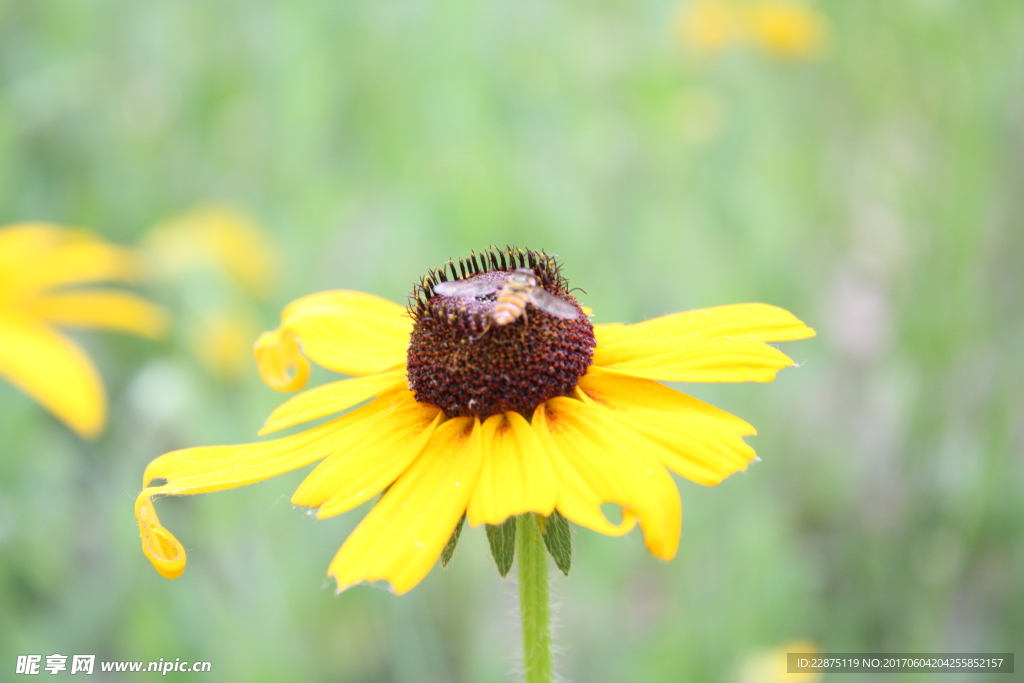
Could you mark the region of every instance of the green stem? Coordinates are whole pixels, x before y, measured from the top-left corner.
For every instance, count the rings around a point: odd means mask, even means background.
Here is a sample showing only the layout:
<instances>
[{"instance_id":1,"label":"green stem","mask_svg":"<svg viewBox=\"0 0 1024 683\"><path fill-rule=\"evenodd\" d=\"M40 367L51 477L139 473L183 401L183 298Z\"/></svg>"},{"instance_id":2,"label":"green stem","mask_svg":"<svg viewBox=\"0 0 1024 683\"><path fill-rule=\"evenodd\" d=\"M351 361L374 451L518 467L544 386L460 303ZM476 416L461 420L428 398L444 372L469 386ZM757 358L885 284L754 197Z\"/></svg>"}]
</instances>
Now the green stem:
<instances>
[{"instance_id":1,"label":"green stem","mask_svg":"<svg viewBox=\"0 0 1024 683\"><path fill-rule=\"evenodd\" d=\"M545 548L534 514L528 513L517 517L517 550L520 604L523 638L523 658L526 683L552 683L554 676L551 648L550 616L547 561Z\"/></svg>"}]
</instances>

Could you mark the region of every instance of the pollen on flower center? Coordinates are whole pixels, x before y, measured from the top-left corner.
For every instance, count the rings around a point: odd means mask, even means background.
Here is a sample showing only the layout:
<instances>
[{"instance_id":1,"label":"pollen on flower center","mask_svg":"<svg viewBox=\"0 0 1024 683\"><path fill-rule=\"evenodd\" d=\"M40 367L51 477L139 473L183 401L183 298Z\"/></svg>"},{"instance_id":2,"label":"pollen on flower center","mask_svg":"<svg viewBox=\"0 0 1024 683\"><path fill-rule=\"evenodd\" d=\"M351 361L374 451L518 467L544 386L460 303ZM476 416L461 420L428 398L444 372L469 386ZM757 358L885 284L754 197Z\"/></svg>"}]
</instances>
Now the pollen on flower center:
<instances>
[{"instance_id":1,"label":"pollen on flower center","mask_svg":"<svg viewBox=\"0 0 1024 683\"><path fill-rule=\"evenodd\" d=\"M409 310L414 322L407 359L408 381L417 401L439 407L450 417L475 416L482 418L512 410L529 418L537 406L551 398L570 394L592 361L595 339L592 325L568 290L568 283L560 273L560 264L551 256L541 252L495 248L452 262L427 274L411 293Z\"/></svg>"}]
</instances>

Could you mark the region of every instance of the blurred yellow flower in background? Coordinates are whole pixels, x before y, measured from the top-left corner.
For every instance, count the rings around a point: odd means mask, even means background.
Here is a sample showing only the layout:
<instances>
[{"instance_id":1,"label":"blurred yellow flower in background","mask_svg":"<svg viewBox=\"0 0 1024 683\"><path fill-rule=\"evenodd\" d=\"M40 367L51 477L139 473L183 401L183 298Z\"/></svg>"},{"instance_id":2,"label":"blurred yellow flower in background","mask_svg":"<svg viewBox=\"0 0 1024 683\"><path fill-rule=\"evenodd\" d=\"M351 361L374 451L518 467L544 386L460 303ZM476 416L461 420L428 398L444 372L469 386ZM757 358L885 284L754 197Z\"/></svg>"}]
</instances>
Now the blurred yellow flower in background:
<instances>
[{"instance_id":1,"label":"blurred yellow flower in background","mask_svg":"<svg viewBox=\"0 0 1024 683\"><path fill-rule=\"evenodd\" d=\"M760 650L754 652L744 660L741 666L738 678L738 683L818 683L824 676L820 673L813 672L807 673L788 673L788 653L804 653L811 654L819 652L817 646L812 642L804 640L795 640L773 649Z\"/></svg>"},{"instance_id":2,"label":"blurred yellow flower in background","mask_svg":"<svg viewBox=\"0 0 1024 683\"><path fill-rule=\"evenodd\" d=\"M165 330L165 314L159 307L132 293L115 288L76 288L103 282L129 283L138 279L139 265L136 252L106 243L90 233L46 223L19 223L0 228L0 375L25 392L81 436L94 439L102 430L108 408L102 383L94 365L78 345L58 331L55 326L106 329L155 339Z\"/></svg>"},{"instance_id":3,"label":"blurred yellow flower in background","mask_svg":"<svg viewBox=\"0 0 1024 683\"><path fill-rule=\"evenodd\" d=\"M677 27L680 36L684 42L698 52L714 53L742 40L745 24L741 10L734 2L719 0L697 0L684 4L680 10Z\"/></svg>"},{"instance_id":4,"label":"blurred yellow flower in background","mask_svg":"<svg viewBox=\"0 0 1024 683\"><path fill-rule=\"evenodd\" d=\"M277 261L266 237L257 223L233 208L222 206L210 206L196 209L159 223L148 234L143 243L155 278L175 279L201 268L223 270L255 298L267 297L275 280Z\"/></svg>"},{"instance_id":5,"label":"blurred yellow flower in background","mask_svg":"<svg viewBox=\"0 0 1024 683\"><path fill-rule=\"evenodd\" d=\"M211 373L222 379L230 379L240 376L251 365L253 344L259 332L258 327L250 314L242 309L232 311L213 311L203 314L191 325L188 342L194 354Z\"/></svg>"},{"instance_id":6,"label":"blurred yellow flower in background","mask_svg":"<svg viewBox=\"0 0 1024 683\"><path fill-rule=\"evenodd\" d=\"M211 206L192 210L161 222L148 233L143 243L150 277L175 291L181 307L183 343L210 374L222 380L232 380L241 376L251 365L253 344L259 331L253 300L269 297L275 284L278 262L272 245L261 227L243 213L227 206Z\"/></svg>"},{"instance_id":7,"label":"blurred yellow flower in background","mask_svg":"<svg viewBox=\"0 0 1024 683\"><path fill-rule=\"evenodd\" d=\"M682 6L678 15L677 32L682 41L698 53L713 54L734 47L749 45L778 57L808 59L820 54L829 26L827 19L821 13L806 5L788 1L696 0Z\"/></svg>"},{"instance_id":8,"label":"blurred yellow flower in background","mask_svg":"<svg viewBox=\"0 0 1024 683\"><path fill-rule=\"evenodd\" d=\"M754 5L751 17L756 45L775 56L808 59L820 53L826 33L827 23L822 14L806 6L784 2L762 2Z\"/></svg>"}]
</instances>

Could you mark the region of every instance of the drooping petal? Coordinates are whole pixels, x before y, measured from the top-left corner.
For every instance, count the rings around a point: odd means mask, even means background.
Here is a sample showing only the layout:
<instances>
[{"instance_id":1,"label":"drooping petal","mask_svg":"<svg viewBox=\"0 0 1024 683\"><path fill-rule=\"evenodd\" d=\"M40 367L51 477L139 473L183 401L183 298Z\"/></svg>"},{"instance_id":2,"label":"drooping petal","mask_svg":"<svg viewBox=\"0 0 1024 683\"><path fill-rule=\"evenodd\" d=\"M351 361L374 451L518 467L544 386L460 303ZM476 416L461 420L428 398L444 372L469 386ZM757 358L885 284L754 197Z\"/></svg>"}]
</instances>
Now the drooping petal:
<instances>
[{"instance_id":1,"label":"drooping petal","mask_svg":"<svg viewBox=\"0 0 1024 683\"><path fill-rule=\"evenodd\" d=\"M606 534L610 525L601 513L600 504L607 502L618 503L623 509L624 525L628 517L638 517L649 552L663 559L672 559L678 546L681 523L681 502L675 484L662 463L648 452L648 444L609 416L607 409L572 398L555 398L538 408L533 419L551 456L559 483L558 510L570 520ZM622 531L612 527L613 536Z\"/></svg>"},{"instance_id":2,"label":"drooping petal","mask_svg":"<svg viewBox=\"0 0 1024 683\"><path fill-rule=\"evenodd\" d=\"M360 376L378 373L405 362L412 322L403 307L382 298L358 292L341 290L307 296L292 303L283 311L281 328L293 331L299 338L304 353L313 361L329 369L345 374Z\"/></svg>"},{"instance_id":3,"label":"drooping petal","mask_svg":"<svg viewBox=\"0 0 1024 683\"><path fill-rule=\"evenodd\" d=\"M482 466L480 476L468 506L468 520L474 526L481 524L499 524L511 516L528 512L535 512L548 516L554 510L557 493L557 481L549 457L530 424L518 413L510 411L500 415L491 416L482 424Z\"/></svg>"},{"instance_id":4,"label":"drooping petal","mask_svg":"<svg viewBox=\"0 0 1024 683\"><path fill-rule=\"evenodd\" d=\"M651 380L591 368L590 372L580 380L579 387L588 397L611 410L621 423L640 432L664 447L648 449L660 458L664 465L681 476L703 485L715 485L733 473L744 469L755 457L754 451L741 437L757 433L752 426L735 416Z\"/></svg>"},{"instance_id":5,"label":"drooping petal","mask_svg":"<svg viewBox=\"0 0 1024 683\"><path fill-rule=\"evenodd\" d=\"M290 399L273 411L260 431L260 435L269 433L343 411L365 400L406 384L405 367L403 366L374 375L337 381L308 390Z\"/></svg>"},{"instance_id":6,"label":"drooping petal","mask_svg":"<svg viewBox=\"0 0 1024 683\"><path fill-rule=\"evenodd\" d=\"M421 451L440 421L442 414L439 409L416 402L411 392L401 389L378 399L371 405L376 412L364 420L366 427L345 442L341 448L318 465L300 485L292 497L292 504L319 508L316 515L321 519L345 512L368 500L390 485L402 474Z\"/></svg>"},{"instance_id":7,"label":"drooping petal","mask_svg":"<svg viewBox=\"0 0 1024 683\"><path fill-rule=\"evenodd\" d=\"M335 578L339 592L360 582L387 581L397 594L403 594L420 582L435 564L456 525L464 514L481 466L480 422L473 418L454 418L439 426L419 456L399 479L393 484L345 542L330 564L328 574Z\"/></svg>"},{"instance_id":8,"label":"drooping petal","mask_svg":"<svg viewBox=\"0 0 1024 683\"><path fill-rule=\"evenodd\" d=\"M790 358L764 342L801 339L814 336L815 332L784 309L764 304L738 304L673 314L633 325L595 325L596 345L593 365L626 374L665 381L721 382L755 381L760 382L772 381L780 369L794 365Z\"/></svg>"},{"instance_id":9,"label":"drooping petal","mask_svg":"<svg viewBox=\"0 0 1024 683\"><path fill-rule=\"evenodd\" d=\"M257 339L254 350L259 375L267 385L276 390L284 392L298 390L305 386L311 371L311 365L301 351L296 334L293 330L281 329L264 333Z\"/></svg>"},{"instance_id":10,"label":"drooping petal","mask_svg":"<svg viewBox=\"0 0 1024 683\"><path fill-rule=\"evenodd\" d=\"M114 330L151 338L160 338L166 329L167 317L163 309L132 293L118 290L86 290L78 291L42 294L25 303L25 310L29 314L55 324Z\"/></svg>"},{"instance_id":11,"label":"drooping petal","mask_svg":"<svg viewBox=\"0 0 1024 683\"><path fill-rule=\"evenodd\" d=\"M186 495L227 489L254 483L304 466L328 456L355 441L368 430L378 428L378 422L391 408L390 398L378 400L320 426L295 435L267 442L227 446L201 447L185 449L163 455L150 463L143 475L144 490L137 497L136 510L144 552L158 571L167 578L176 578L185 570L185 551L175 537L160 524L152 503L153 497L163 495Z\"/></svg>"},{"instance_id":12,"label":"drooping petal","mask_svg":"<svg viewBox=\"0 0 1024 683\"><path fill-rule=\"evenodd\" d=\"M106 416L106 398L98 373L89 358L71 341L46 326L21 316L0 314L0 375L32 397L82 437L91 439L97 436L102 429Z\"/></svg>"},{"instance_id":13,"label":"drooping petal","mask_svg":"<svg viewBox=\"0 0 1024 683\"><path fill-rule=\"evenodd\" d=\"M169 579L178 578L184 571L187 559L185 550L177 538L162 526L152 504L152 495L144 491L136 499L135 513L139 526L143 552L162 576Z\"/></svg>"}]
</instances>

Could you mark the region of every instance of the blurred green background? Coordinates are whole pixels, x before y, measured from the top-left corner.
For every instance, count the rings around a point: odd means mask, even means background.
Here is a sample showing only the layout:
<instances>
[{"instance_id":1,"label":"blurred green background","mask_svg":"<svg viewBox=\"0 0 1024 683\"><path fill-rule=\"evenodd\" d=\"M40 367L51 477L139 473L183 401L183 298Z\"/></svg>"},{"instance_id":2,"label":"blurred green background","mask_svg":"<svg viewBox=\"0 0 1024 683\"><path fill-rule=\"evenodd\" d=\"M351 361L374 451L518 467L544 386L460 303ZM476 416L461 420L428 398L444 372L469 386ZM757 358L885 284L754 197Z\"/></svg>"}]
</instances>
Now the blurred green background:
<instances>
[{"instance_id":1,"label":"blurred green background","mask_svg":"<svg viewBox=\"0 0 1024 683\"><path fill-rule=\"evenodd\" d=\"M160 502L161 518L189 550L189 569L175 582L158 577L140 551L132 504L146 463L174 447L253 440L265 417L284 397L261 384L249 359L234 376L210 372L196 352L204 305L244 311L254 330L273 328L283 304L304 294L334 288L358 289L400 301L426 269L485 245L508 243L558 253L598 322L636 321L674 311L752 300L784 306L818 330L818 338L783 346L801 364L770 384L680 387L749 420L761 433L750 439L763 461L712 489L680 480L685 516L681 550L670 564L647 555L638 531L620 540L577 529L572 576L554 580L559 672L572 681L736 681L751 654L802 637L831 652L1024 652L1024 288L1024 5L1018 2L828 0L808 5L819 30L812 55L790 54L749 36L718 48L694 44L693 8L663 0L328 2L0 0L0 224L33 218L87 227L120 244L143 244L151 227L198 205L232 205L261 223L278 272L261 299L213 267L150 283L146 293L176 312L176 333L163 344L99 333L75 334L101 368L111 399L111 420L99 441L84 443L11 386L0 385L0 670L12 676L17 654L96 653L98 660L209 660L217 681L515 681L519 644L514 582L498 578L480 529L466 533L450 569L436 569L406 597L363 586L336 596L325 574L327 562L367 508L319 522L287 502L302 472L238 490ZM971 677L918 675L915 680L971 681Z\"/></svg>"}]
</instances>

